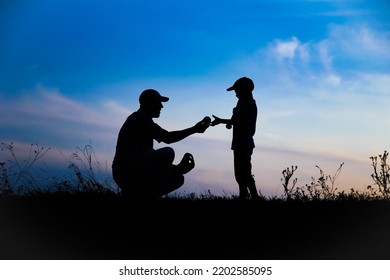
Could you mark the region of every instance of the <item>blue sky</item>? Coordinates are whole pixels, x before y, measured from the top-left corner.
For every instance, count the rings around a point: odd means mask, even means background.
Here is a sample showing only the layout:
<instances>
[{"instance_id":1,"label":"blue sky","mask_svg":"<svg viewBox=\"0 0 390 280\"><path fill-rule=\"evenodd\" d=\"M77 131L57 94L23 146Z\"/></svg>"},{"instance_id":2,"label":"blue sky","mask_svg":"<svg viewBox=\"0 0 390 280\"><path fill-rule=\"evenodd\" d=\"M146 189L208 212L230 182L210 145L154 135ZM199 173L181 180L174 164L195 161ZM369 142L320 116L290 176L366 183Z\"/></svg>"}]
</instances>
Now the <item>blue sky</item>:
<instances>
[{"instance_id":1,"label":"blue sky","mask_svg":"<svg viewBox=\"0 0 390 280\"><path fill-rule=\"evenodd\" d=\"M182 129L192 125L207 115L230 116L237 99L225 90L240 76L250 76L255 82L255 96L259 111L253 167L257 185L265 195L279 195L282 191L280 181L282 169L297 164L298 185L304 185L319 176L316 164L331 176L343 161L343 170L337 183L340 189L362 189L371 182L370 156L389 150L390 100L390 5L384 0L362 1L313 0L291 1L127 1L21 0L17 1L2 1L0 5L0 141L17 143L21 155L32 142L52 149L44 160L47 165L66 165L62 154L69 154L77 148L91 143L102 166L109 169L114 153L117 133L128 114L138 109L138 94L146 88L154 88L170 98L156 122L168 130ZM178 161L186 151L195 155L196 167L188 176L181 192L203 192L209 189L214 192L238 193L233 174L233 158L230 150L231 132L221 127L212 127L205 134L193 136L173 145Z\"/></svg>"}]
</instances>

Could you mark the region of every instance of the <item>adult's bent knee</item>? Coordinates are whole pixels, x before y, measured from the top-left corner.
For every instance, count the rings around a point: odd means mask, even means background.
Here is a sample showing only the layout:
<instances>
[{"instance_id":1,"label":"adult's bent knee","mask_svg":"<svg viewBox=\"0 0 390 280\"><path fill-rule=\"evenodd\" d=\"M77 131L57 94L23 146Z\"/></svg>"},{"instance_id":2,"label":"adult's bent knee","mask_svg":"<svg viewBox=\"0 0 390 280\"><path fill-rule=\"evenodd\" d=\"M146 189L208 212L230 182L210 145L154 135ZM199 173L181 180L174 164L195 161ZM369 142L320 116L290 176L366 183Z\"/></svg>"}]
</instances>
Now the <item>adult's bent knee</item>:
<instances>
[{"instance_id":1,"label":"adult's bent knee","mask_svg":"<svg viewBox=\"0 0 390 280\"><path fill-rule=\"evenodd\" d=\"M155 151L158 152L161 158L165 161L171 164L173 163L175 157L175 153L173 148L169 147L166 147L162 148Z\"/></svg>"}]
</instances>

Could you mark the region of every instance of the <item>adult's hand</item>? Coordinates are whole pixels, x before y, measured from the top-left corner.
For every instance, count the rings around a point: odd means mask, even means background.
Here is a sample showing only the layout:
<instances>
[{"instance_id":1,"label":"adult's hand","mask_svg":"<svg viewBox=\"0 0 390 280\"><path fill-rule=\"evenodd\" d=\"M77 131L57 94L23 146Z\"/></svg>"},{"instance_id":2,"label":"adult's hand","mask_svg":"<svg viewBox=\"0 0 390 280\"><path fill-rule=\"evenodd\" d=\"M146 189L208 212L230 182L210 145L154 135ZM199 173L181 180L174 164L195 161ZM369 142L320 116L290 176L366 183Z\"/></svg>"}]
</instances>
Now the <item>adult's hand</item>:
<instances>
[{"instance_id":1,"label":"adult's hand","mask_svg":"<svg viewBox=\"0 0 390 280\"><path fill-rule=\"evenodd\" d=\"M209 127L211 122L211 118L207 116L205 117L195 125L195 128L196 132L200 133L204 133L208 127Z\"/></svg>"}]
</instances>

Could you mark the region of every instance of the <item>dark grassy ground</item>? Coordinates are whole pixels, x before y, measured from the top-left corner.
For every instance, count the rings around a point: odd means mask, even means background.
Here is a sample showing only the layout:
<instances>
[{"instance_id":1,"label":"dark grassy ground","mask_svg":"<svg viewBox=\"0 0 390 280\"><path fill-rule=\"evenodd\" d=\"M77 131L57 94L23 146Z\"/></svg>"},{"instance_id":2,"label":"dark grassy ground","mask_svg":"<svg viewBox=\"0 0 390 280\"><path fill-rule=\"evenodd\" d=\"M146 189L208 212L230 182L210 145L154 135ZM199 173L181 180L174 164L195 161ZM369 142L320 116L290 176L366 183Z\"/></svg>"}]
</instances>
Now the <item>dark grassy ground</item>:
<instances>
[{"instance_id":1,"label":"dark grassy ground","mask_svg":"<svg viewBox=\"0 0 390 280\"><path fill-rule=\"evenodd\" d=\"M241 202L234 200L191 200L183 199L161 200L150 203L130 203L115 195L85 194L72 195L66 194L44 195L0 198L0 259L202 259L377 259L390 259L390 201L356 201L290 202L274 200Z\"/></svg>"}]
</instances>

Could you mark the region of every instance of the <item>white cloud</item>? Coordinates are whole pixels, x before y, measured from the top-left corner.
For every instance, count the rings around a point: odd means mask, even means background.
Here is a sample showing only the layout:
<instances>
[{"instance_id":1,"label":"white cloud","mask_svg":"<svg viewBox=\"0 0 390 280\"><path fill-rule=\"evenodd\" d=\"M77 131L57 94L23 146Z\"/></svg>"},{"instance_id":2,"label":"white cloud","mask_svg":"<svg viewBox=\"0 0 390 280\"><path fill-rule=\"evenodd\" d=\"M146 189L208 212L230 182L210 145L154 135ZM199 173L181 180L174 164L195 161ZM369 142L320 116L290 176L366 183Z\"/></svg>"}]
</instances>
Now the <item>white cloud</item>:
<instances>
[{"instance_id":1,"label":"white cloud","mask_svg":"<svg viewBox=\"0 0 390 280\"><path fill-rule=\"evenodd\" d=\"M368 69L371 71L388 71L390 63L390 32L377 30L368 25L339 25L333 24L328 27L328 35L322 39L315 41L302 42L298 37L294 36L287 40L277 39L266 48L260 50L251 58L245 59L246 67L263 74L266 66L268 73L270 68L279 75L303 75L305 78L322 73L327 73L331 76L335 77L339 71L361 69ZM257 67L255 67L253 61L257 61ZM245 66L240 67L245 69Z\"/></svg>"},{"instance_id":2,"label":"white cloud","mask_svg":"<svg viewBox=\"0 0 390 280\"><path fill-rule=\"evenodd\" d=\"M277 40L273 48L273 50L275 53L277 58L282 59L287 59L291 60L295 57L297 50L300 45L300 41L295 37L294 36L291 40L281 41L282 40Z\"/></svg>"},{"instance_id":3,"label":"white cloud","mask_svg":"<svg viewBox=\"0 0 390 280\"><path fill-rule=\"evenodd\" d=\"M308 63L310 60L310 45L307 43L303 43L305 44L300 44L297 50L299 54L300 60L305 63Z\"/></svg>"},{"instance_id":4,"label":"white cloud","mask_svg":"<svg viewBox=\"0 0 390 280\"><path fill-rule=\"evenodd\" d=\"M330 53L329 48L329 40L324 40L320 42L319 42L317 46L318 52L319 60L324 67L325 70L328 71L332 70L332 65L333 57Z\"/></svg>"},{"instance_id":5,"label":"white cloud","mask_svg":"<svg viewBox=\"0 0 390 280\"><path fill-rule=\"evenodd\" d=\"M335 74L331 74L326 77L327 84L328 83L333 86L339 86L341 82L341 77Z\"/></svg>"},{"instance_id":6,"label":"white cloud","mask_svg":"<svg viewBox=\"0 0 390 280\"><path fill-rule=\"evenodd\" d=\"M21 96L16 99L2 102L2 108L5 118L1 118L0 122L5 125L19 125L31 123L36 125L57 122L66 122L76 124L82 123L86 125L96 126L108 128L112 128L117 127L118 122L122 122L124 117L128 115L130 111L120 105L116 102L111 100L106 101L101 104L83 104L66 96L56 89L51 89L40 85L30 91L25 91Z\"/></svg>"},{"instance_id":7,"label":"white cloud","mask_svg":"<svg viewBox=\"0 0 390 280\"><path fill-rule=\"evenodd\" d=\"M113 114L114 116L115 114L116 118L121 118L119 119L123 120L123 117L129 115L131 112L128 108L124 107L121 105L116 101L112 100L107 100L109 101L105 102L104 106L107 110L105 110L105 113L108 109L108 112L110 112L111 118Z\"/></svg>"},{"instance_id":8,"label":"white cloud","mask_svg":"<svg viewBox=\"0 0 390 280\"><path fill-rule=\"evenodd\" d=\"M338 59L353 59L357 61L363 61L367 64L369 60L374 59L389 62L390 56L390 33L385 31L378 31L367 25L354 26L342 25L331 25L329 28L329 36L328 38L330 51L338 56Z\"/></svg>"}]
</instances>

